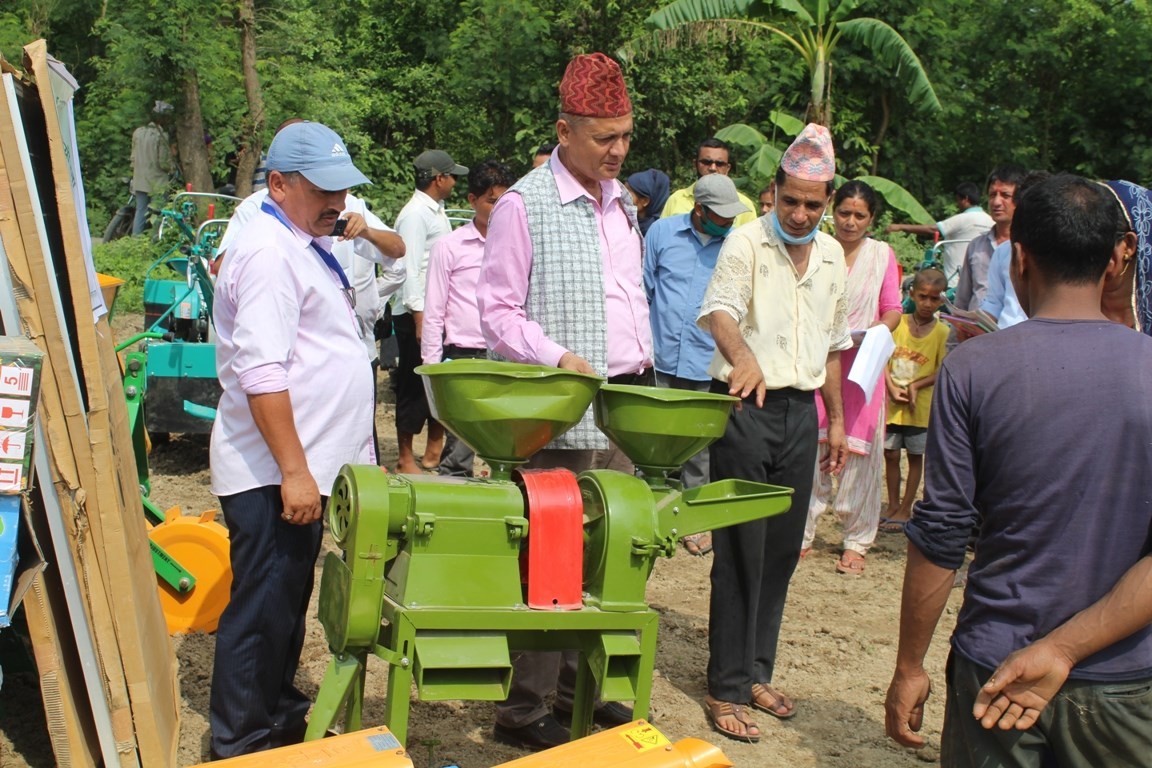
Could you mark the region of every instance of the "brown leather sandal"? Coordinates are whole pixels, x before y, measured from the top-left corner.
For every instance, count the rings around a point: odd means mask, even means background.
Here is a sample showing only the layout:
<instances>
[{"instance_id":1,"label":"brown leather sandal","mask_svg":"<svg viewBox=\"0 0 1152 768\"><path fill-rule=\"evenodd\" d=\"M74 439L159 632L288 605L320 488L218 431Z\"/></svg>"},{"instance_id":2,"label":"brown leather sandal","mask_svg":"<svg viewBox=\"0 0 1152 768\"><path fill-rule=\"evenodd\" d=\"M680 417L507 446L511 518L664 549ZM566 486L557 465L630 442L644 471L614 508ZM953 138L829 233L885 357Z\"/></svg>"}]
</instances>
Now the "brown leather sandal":
<instances>
[{"instance_id":1,"label":"brown leather sandal","mask_svg":"<svg viewBox=\"0 0 1152 768\"><path fill-rule=\"evenodd\" d=\"M710 696L706 696L704 702L707 708L712 726L716 731L732 739L752 743L758 743L761 737L760 730L756 724L749 716L745 705L721 701L714 699ZM722 726L720 722L721 718L733 718L744 726L745 732L741 733Z\"/></svg>"},{"instance_id":2,"label":"brown leather sandal","mask_svg":"<svg viewBox=\"0 0 1152 768\"><path fill-rule=\"evenodd\" d=\"M785 695L766 683L755 683L752 687L752 707L782 720L789 719L796 714L795 704Z\"/></svg>"}]
</instances>

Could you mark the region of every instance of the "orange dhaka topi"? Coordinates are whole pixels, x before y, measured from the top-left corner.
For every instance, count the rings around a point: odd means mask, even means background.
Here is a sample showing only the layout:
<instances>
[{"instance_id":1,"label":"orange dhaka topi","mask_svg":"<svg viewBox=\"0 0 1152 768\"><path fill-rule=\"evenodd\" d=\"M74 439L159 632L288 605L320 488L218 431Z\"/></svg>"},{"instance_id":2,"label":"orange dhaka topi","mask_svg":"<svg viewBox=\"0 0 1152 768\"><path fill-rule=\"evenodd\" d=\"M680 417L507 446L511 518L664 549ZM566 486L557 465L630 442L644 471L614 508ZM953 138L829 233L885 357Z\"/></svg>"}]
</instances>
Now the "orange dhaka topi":
<instances>
[{"instance_id":1,"label":"orange dhaka topi","mask_svg":"<svg viewBox=\"0 0 1152 768\"><path fill-rule=\"evenodd\" d=\"M578 55L569 63L559 87L562 112L578 116L615 118L632 113L632 106L622 72L617 62L602 53Z\"/></svg>"}]
</instances>

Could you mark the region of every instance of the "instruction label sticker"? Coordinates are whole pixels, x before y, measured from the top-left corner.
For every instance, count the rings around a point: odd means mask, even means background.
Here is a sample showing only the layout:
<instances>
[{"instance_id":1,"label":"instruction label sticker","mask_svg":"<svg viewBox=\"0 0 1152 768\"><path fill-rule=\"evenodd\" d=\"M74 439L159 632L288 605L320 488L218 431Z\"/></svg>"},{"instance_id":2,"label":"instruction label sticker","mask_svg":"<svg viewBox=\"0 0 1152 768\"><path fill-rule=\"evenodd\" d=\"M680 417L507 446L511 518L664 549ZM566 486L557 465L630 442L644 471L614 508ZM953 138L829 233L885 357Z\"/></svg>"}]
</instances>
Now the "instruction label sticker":
<instances>
[{"instance_id":1,"label":"instruction label sticker","mask_svg":"<svg viewBox=\"0 0 1152 768\"><path fill-rule=\"evenodd\" d=\"M620 734L638 753L670 745L669 741L663 734L650 724L645 723L629 729Z\"/></svg>"},{"instance_id":2,"label":"instruction label sticker","mask_svg":"<svg viewBox=\"0 0 1152 768\"><path fill-rule=\"evenodd\" d=\"M375 751L379 752L402 748L400 743L392 733L384 733L366 737Z\"/></svg>"},{"instance_id":3,"label":"instruction label sticker","mask_svg":"<svg viewBox=\"0 0 1152 768\"><path fill-rule=\"evenodd\" d=\"M24 428L28 426L30 413L30 403L26 400L21 400L0 398L0 427L15 427Z\"/></svg>"},{"instance_id":4,"label":"instruction label sticker","mask_svg":"<svg viewBox=\"0 0 1152 768\"><path fill-rule=\"evenodd\" d=\"M0 459L17 460L22 460L24 457L26 441L26 434L23 432L0 431Z\"/></svg>"},{"instance_id":5,"label":"instruction label sticker","mask_svg":"<svg viewBox=\"0 0 1152 768\"><path fill-rule=\"evenodd\" d=\"M32 389L34 374L33 369L26 367L5 365L0 367L0 394L30 397Z\"/></svg>"},{"instance_id":6,"label":"instruction label sticker","mask_svg":"<svg viewBox=\"0 0 1152 768\"><path fill-rule=\"evenodd\" d=\"M23 490L23 467L19 464L0 464L0 492L18 492Z\"/></svg>"}]
</instances>

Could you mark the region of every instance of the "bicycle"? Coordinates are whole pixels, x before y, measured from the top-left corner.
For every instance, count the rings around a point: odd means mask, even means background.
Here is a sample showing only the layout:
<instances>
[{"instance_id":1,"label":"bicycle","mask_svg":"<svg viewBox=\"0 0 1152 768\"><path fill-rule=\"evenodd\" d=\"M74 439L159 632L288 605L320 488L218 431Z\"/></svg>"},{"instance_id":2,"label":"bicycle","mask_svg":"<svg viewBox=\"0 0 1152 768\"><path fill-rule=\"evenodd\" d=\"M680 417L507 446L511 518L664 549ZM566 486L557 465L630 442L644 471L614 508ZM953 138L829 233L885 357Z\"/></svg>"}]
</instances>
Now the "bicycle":
<instances>
[{"instance_id":1,"label":"bicycle","mask_svg":"<svg viewBox=\"0 0 1152 768\"><path fill-rule=\"evenodd\" d=\"M137 197L130 188L127 201L117 209L104 231L101 242L106 243L131 235L135 218ZM235 187L230 183L211 193L194 192L188 189L173 196L171 192L166 193L163 199L164 204L179 206L181 198L192 197L211 198L222 203L235 205L243 200L234 195ZM162 214L162 210L149 205L148 210L145 231L156 231L155 240L162 239L165 224L167 220ZM209 202L208 218L214 218L213 202ZM172 180L174 183L180 180L174 176ZM128 184L129 179L122 179L123 183Z\"/></svg>"}]
</instances>

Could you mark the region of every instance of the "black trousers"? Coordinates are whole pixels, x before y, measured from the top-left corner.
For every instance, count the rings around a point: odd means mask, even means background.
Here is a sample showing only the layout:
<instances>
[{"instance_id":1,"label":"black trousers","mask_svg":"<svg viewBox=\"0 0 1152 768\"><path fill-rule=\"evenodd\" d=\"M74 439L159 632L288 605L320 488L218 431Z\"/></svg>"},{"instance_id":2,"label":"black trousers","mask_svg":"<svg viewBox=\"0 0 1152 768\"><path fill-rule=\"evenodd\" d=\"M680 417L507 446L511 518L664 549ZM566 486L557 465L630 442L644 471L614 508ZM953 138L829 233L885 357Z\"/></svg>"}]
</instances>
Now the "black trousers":
<instances>
[{"instance_id":1,"label":"black trousers","mask_svg":"<svg viewBox=\"0 0 1152 768\"><path fill-rule=\"evenodd\" d=\"M438 469L438 474L465 477L473 477L474 471L475 453L451 431L447 431L446 438L441 460ZM466 348L448 344L443 346L443 360L473 359L487 359L487 350L482 348Z\"/></svg>"},{"instance_id":2,"label":"black trousers","mask_svg":"<svg viewBox=\"0 0 1152 768\"><path fill-rule=\"evenodd\" d=\"M811 493L818 446L817 415L813 392L788 389L768 391L763 408L757 408L754 395L744 400L740 409L733 411L724 435L710 447L711 480L737 478L790 487L795 491L789 511L783 514L713 531L714 560L711 575L708 682L709 693L718 700L741 703L750 701L752 684L772 682L779 634L790 579L798 561ZM728 384L714 380L712 392L728 393Z\"/></svg>"},{"instance_id":3,"label":"black trousers","mask_svg":"<svg viewBox=\"0 0 1152 768\"><path fill-rule=\"evenodd\" d=\"M393 325L398 347L399 359L396 377L396 425L398 431L414 435L422 432L425 424L433 422L428 404L422 379L414 370L422 362L419 342L416 336L415 319L409 314L393 315Z\"/></svg>"},{"instance_id":4,"label":"black trousers","mask_svg":"<svg viewBox=\"0 0 1152 768\"><path fill-rule=\"evenodd\" d=\"M303 740L311 700L295 687L294 681L304 640L307 608L313 587L315 565L322 539L322 522L300 527L283 521L280 486L267 486L220 498L221 508L229 531L231 564L233 576L229 603L221 617L217 633L210 701L211 750L214 756L231 757L297 743Z\"/></svg>"}]
</instances>

